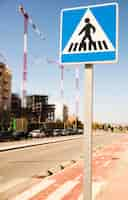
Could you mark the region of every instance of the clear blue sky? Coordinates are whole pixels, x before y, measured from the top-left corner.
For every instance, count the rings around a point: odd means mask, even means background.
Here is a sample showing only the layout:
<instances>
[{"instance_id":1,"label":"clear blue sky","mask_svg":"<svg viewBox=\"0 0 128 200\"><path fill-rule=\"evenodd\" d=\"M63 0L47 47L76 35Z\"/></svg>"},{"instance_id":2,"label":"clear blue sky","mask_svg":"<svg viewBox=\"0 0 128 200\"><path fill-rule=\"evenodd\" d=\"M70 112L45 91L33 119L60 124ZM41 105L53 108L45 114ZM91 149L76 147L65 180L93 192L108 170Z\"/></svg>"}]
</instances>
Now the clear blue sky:
<instances>
[{"instance_id":1,"label":"clear blue sky","mask_svg":"<svg viewBox=\"0 0 128 200\"><path fill-rule=\"evenodd\" d=\"M111 2L118 2L120 7L119 38L119 60L118 64L99 64L95 65L94 72L94 120L119 123L128 123L128 77L128 62L127 58L128 42L127 28L128 10L128 5L127 1L123 1L87 0L49 0L45 1L41 0L0 0L0 52L4 54L13 73L13 78L12 87L14 92L22 93L21 92L23 56L23 17L18 12L18 7L19 3L23 3L25 9L29 12L32 17L35 24L36 22L46 37L45 41L41 40L32 30L30 25L29 28L28 53L28 80L27 91L29 94L38 92L50 95L50 103L60 101L60 72L58 66L54 64L51 65L47 63L46 59L50 58L55 60L59 60L59 37L60 15L61 8L66 8L80 6L85 6ZM69 106L72 113L75 112L75 70L75 66L70 67L66 67L65 76L65 82L64 86L65 92L65 100ZM80 67L80 110L79 115L83 120L83 116L84 76L84 68L82 64Z\"/></svg>"}]
</instances>

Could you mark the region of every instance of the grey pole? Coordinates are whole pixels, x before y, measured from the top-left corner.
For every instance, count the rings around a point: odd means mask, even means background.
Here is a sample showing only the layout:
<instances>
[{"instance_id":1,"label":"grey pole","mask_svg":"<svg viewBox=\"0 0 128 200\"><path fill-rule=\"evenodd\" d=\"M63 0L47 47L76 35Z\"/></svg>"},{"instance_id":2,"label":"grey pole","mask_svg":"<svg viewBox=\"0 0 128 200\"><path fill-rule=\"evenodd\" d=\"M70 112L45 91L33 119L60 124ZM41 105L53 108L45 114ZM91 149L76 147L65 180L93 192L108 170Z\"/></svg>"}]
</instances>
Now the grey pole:
<instances>
[{"instance_id":1,"label":"grey pole","mask_svg":"<svg viewBox=\"0 0 128 200\"><path fill-rule=\"evenodd\" d=\"M85 67L85 100L84 98L85 104L85 111L84 118L85 116L84 125L84 158L85 156L84 165L84 200L92 200L92 127L93 109L93 65L91 64L86 64Z\"/></svg>"}]
</instances>

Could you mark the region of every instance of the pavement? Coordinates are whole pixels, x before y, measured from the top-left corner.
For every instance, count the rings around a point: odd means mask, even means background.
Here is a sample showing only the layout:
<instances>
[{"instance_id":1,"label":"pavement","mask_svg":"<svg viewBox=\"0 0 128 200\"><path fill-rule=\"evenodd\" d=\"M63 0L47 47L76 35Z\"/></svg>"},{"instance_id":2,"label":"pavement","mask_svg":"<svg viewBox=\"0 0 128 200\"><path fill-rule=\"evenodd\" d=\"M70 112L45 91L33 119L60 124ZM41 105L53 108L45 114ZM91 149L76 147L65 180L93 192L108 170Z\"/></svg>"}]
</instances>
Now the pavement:
<instances>
[{"instance_id":1,"label":"pavement","mask_svg":"<svg viewBox=\"0 0 128 200\"><path fill-rule=\"evenodd\" d=\"M109 175L106 179L106 187L102 189L100 193L98 195L96 199L97 200L117 200L121 200L123 197L123 200L127 200L128 198L128 137L126 138L120 142L120 146L118 146L119 150L117 154L116 154L114 159L117 159L116 164L117 165L113 166L113 170L111 169L109 173Z\"/></svg>"},{"instance_id":2,"label":"pavement","mask_svg":"<svg viewBox=\"0 0 128 200\"><path fill-rule=\"evenodd\" d=\"M123 200L128 199L128 141L128 136L125 136L119 141L114 144L108 145L101 149L96 149L93 153L93 157L92 170L93 174L92 189L92 200L121 200L123 195ZM68 167L56 174L51 176L44 179L41 178L35 181L31 182L31 185L24 185L23 190L18 193L18 194L14 196L10 196L9 200L83 200L83 177L84 165L83 160L78 160L80 161Z\"/></svg>"}]
</instances>

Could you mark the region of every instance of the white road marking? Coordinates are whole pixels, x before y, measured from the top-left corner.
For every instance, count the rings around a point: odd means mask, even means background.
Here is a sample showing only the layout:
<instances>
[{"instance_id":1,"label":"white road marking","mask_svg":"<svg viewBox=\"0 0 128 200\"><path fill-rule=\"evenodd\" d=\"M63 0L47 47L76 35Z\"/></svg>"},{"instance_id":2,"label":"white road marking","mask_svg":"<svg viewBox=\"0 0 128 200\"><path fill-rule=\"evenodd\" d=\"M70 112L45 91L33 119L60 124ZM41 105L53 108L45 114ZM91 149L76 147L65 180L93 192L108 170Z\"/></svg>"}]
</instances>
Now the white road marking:
<instances>
[{"instance_id":1,"label":"white road marking","mask_svg":"<svg viewBox=\"0 0 128 200\"><path fill-rule=\"evenodd\" d=\"M99 157L103 156L103 153L97 153L96 157Z\"/></svg>"},{"instance_id":2,"label":"white road marking","mask_svg":"<svg viewBox=\"0 0 128 200\"><path fill-rule=\"evenodd\" d=\"M97 160L97 161L94 162L97 164L101 163Z\"/></svg>"},{"instance_id":3,"label":"white road marking","mask_svg":"<svg viewBox=\"0 0 128 200\"><path fill-rule=\"evenodd\" d=\"M71 180L73 181L68 181L61 186L59 188L49 195L49 197L45 200L55 200L53 199L58 200L59 200L63 198L64 196L65 195L73 189L79 182L78 180Z\"/></svg>"},{"instance_id":4,"label":"white road marking","mask_svg":"<svg viewBox=\"0 0 128 200\"><path fill-rule=\"evenodd\" d=\"M11 181L7 182L4 184L0 184L0 193L4 192L16 186L17 185L22 183L28 180L28 178L22 178L20 179L15 179Z\"/></svg>"},{"instance_id":5,"label":"white road marking","mask_svg":"<svg viewBox=\"0 0 128 200\"><path fill-rule=\"evenodd\" d=\"M96 197L106 184L105 182L93 182L92 187L92 200L95 200L96 198ZM78 198L78 200L84 200L84 197L83 192Z\"/></svg>"},{"instance_id":6,"label":"white road marking","mask_svg":"<svg viewBox=\"0 0 128 200\"><path fill-rule=\"evenodd\" d=\"M108 161L106 161L103 166L103 167L107 167L111 162L110 160Z\"/></svg>"},{"instance_id":7,"label":"white road marking","mask_svg":"<svg viewBox=\"0 0 128 200\"><path fill-rule=\"evenodd\" d=\"M35 195L37 194L48 187L56 182L54 179L52 180L47 179L46 181L42 181L38 184L33 186L33 187L17 196L18 197L16 197L11 200L27 200L31 198Z\"/></svg>"},{"instance_id":8,"label":"white road marking","mask_svg":"<svg viewBox=\"0 0 128 200\"><path fill-rule=\"evenodd\" d=\"M80 180L83 176L83 174L81 174L74 179L75 180Z\"/></svg>"},{"instance_id":9,"label":"white road marking","mask_svg":"<svg viewBox=\"0 0 128 200\"><path fill-rule=\"evenodd\" d=\"M92 200L95 200L96 198L96 197L106 184L106 182L93 182L92 187Z\"/></svg>"},{"instance_id":10,"label":"white road marking","mask_svg":"<svg viewBox=\"0 0 128 200\"><path fill-rule=\"evenodd\" d=\"M85 200L83 198L83 194L81 194L78 198L78 200Z\"/></svg>"}]
</instances>

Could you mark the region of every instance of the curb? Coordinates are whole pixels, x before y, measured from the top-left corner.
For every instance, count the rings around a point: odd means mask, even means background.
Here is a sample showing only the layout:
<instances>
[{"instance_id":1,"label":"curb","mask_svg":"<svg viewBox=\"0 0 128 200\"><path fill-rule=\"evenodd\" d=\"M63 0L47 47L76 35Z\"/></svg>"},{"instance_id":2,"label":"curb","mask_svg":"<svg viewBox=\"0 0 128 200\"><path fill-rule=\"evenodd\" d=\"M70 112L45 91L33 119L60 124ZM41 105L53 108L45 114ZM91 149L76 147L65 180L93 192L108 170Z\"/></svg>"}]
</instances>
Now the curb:
<instances>
[{"instance_id":1,"label":"curb","mask_svg":"<svg viewBox=\"0 0 128 200\"><path fill-rule=\"evenodd\" d=\"M26 144L18 146L13 146L0 148L0 152L3 152L13 150L27 148L36 146L48 144L61 142L77 139L81 137L79 136L75 136L77 137L74 137L66 139L62 139L58 140L60 139L56 140L43 142L34 144L30 144L24 145Z\"/></svg>"}]
</instances>

